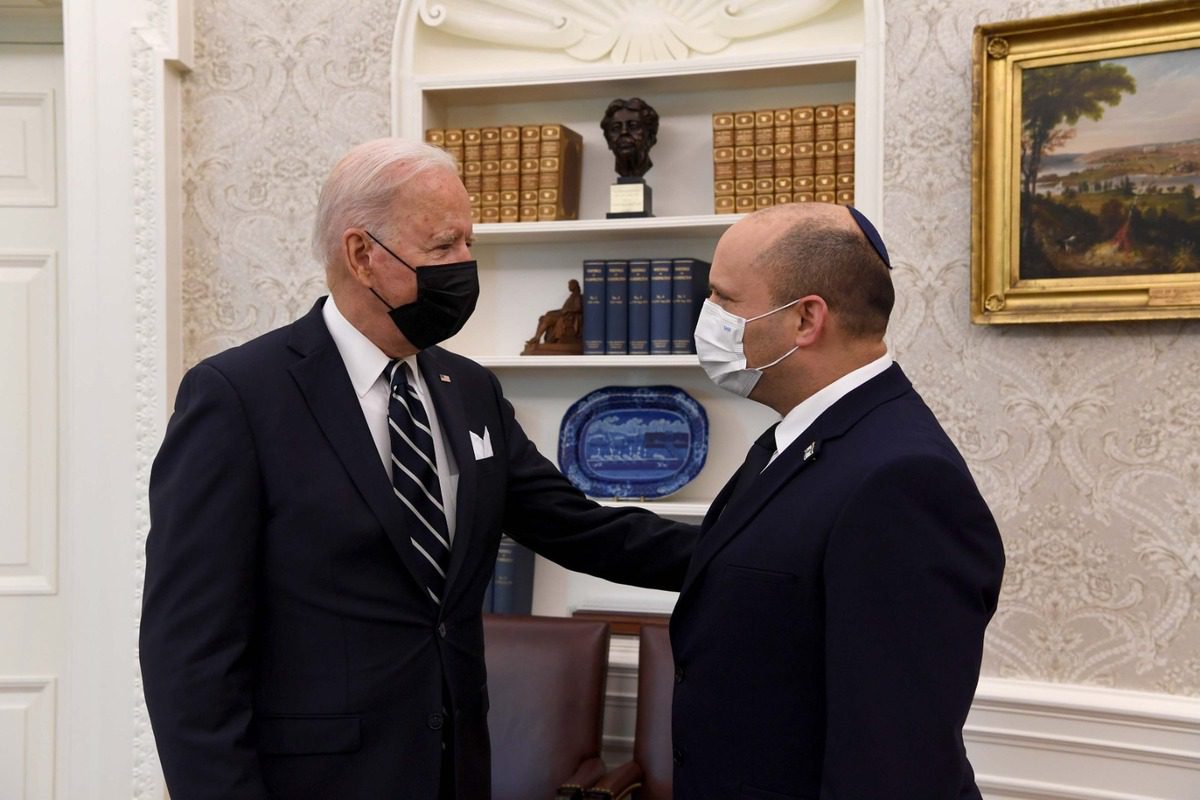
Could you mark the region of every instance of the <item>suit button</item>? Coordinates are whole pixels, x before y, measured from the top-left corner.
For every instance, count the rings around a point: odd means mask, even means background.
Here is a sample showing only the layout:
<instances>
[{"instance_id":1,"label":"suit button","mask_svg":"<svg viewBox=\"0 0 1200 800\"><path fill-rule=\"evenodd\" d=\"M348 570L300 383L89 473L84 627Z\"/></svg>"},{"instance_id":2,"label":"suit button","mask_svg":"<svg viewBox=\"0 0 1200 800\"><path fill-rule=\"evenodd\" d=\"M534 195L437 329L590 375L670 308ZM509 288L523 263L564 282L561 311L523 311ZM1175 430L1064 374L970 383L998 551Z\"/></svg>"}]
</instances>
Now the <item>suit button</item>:
<instances>
[{"instance_id":1,"label":"suit button","mask_svg":"<svg viewBox=\"0 0 1200 800\"><path fill-rule=\"evenodd\" d=\"M676 666L674 673L674 680L676 684L682 683L684 679L684 670L682 666Z\"/></svg>"},{"instance_id":2,"label":"suit button","mask_svg":"<svg viewBox=\"0 0 1200 800\"><path fill-rule=\"evenodd\" d=\"M427 722L428 727L432 730L439 730L443 727L444 719L441 713L434 713L429 715Z\"/></svg>"},{"instance_id":3,"label":"suit button","mask_svg":"<svg viewBox=\"0 0 1200 800\"><path fill-rule=\"evenodd\" d=\"M439 623L437 629L437 633L440 638L446 638L447 632L445 623Z\"/></svg>"},{"instance_id":4,"label":"suit button","mask_svg":"<svg viewBox=\"0 0 1200 800\"><path fill-rule=\"evenodd\" d=\"M676 747L677 748L673 748L673 762L675 766L681 766L683 762L684 751L680 748Z\"/></svg>"}]
</instances>

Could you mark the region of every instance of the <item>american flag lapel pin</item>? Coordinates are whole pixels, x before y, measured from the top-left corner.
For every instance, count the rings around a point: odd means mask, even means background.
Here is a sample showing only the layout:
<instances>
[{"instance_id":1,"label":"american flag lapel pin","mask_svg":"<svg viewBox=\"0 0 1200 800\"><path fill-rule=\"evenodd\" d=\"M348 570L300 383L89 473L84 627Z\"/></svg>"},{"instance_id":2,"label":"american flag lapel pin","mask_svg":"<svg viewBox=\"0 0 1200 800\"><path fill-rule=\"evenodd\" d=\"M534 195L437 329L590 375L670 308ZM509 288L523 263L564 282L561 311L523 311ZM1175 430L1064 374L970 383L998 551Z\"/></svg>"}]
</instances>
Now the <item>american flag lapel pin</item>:
<instances>
[{"instance_id":1,"label":"american flag lapel pin","mask_svg":"<svg viewBox=\"0 0 1200 800\"><path fill-rule=\"evenodd\" d=\"M806 463L815 459L819 449L819 443L816 441L812 441L806 448L803 454L803 461Z\"/></svg>"},{"instance_id":2,"label":"american flag lapel pin","mask_svg":"<svg viewBox=\"0 0 1200 800\"><path fill-rule=\"evenodd\" d=\"M451 379L449 375L445 374L439 374L440 381L447 383L451 383Z\"/></svg>"}]
</instances>

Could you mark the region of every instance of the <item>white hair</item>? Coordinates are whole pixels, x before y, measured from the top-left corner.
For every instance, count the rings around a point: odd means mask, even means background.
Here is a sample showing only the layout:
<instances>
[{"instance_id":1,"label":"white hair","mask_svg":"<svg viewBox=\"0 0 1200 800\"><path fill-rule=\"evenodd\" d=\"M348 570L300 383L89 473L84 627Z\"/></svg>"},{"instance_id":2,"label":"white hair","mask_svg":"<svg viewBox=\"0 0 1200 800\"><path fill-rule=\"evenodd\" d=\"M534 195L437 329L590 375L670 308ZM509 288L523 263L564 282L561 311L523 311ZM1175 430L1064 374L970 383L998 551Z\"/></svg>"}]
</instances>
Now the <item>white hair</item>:
<instances>
[{"instance_id":1,"label":"white hair","mask_svg":"<svg viewBox=\"0 0 1200 800\"><path fill-rule=\"evenodd\" d=\"M400 189L412 178L431 169L456 170L456 162L447 152L426 144L392 137L367 141L353 148L335 166L322 187L317 206L312 239L312 254L328 271L335 264L345 230L351 227L362 227L381 237L387 236L393 223L393 204Z\"/></svg>"}]
</instances>

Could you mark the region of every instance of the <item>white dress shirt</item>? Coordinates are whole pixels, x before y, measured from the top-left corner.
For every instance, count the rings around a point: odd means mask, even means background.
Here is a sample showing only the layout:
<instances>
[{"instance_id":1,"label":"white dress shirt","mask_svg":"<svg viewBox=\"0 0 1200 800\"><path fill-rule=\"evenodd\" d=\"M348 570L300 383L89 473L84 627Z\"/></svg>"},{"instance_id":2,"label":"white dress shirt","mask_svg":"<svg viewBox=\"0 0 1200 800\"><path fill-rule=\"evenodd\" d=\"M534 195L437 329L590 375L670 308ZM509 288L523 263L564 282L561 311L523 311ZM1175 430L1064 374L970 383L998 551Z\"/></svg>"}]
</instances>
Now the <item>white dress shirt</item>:
<instances>
[{"instance_id":1,"label":"white dress shirt","mask_svg":"<svg viewBox=\"0 0 1200 800\"><path fill-rule=\"evenodd\" d=\"M343 316L330 295L323 306L323 318L345 365L389 481L392 476L391 444L388 417L390 394L389 385L383 374L391 359ZM457 487L459 480L459 471L441 428L437 413L414 355L403 359L415 377L414 389L420 398L429 419L449 537L452 544L455 532Z\"/></svg>"},{"instance_id":2,"label":"white dress shirt","mask_svg":"<svg viewBox=\"0 0 1200 800\"><path fill-rule=\"evenodd\" d=\"M793 408L782 420L775 431L776 449L769 462L768 466L827 410L845 395L887 370L894 361L888 352L883 356L845 375L812 395Z\"/></svg>"}]
</instances>

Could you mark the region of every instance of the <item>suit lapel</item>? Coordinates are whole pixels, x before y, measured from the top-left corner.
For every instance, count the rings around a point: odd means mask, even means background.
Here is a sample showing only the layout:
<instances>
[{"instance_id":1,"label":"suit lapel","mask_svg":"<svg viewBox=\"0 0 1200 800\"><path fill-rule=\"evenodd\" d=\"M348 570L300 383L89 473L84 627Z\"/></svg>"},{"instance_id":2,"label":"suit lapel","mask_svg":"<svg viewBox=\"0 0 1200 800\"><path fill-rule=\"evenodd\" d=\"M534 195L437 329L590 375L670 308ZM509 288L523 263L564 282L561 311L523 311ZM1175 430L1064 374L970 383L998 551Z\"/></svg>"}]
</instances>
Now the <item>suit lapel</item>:
<instances>
[{"instance_id":1,"label":"suit lapel","mask_svg":"<svg viewBox=\"0 0 1200 800\"><path fill-rule=\"evenodd\" d=\"M468 424L462 395L461 380L447 366L437 347L418 353L418 364L435 408L443 437L448 442L458 467L459 475L456 502L456 521L447 575L445 604L449 602L459 588L455 578L462 571L465 558L473 546L472 538L477 475L474 450L468 436Z\"/></svg>"},{"instance_id":2,"label":"suit lapel","mask_svg":"<svg viewBox=\"0 0 1200 800\"><path fill-rule=\"evenodd\" d=\"M343 361L322 317L323 298L308 314L293 325L288 346L304 357L289 368L312 413L351 479L414 578L419 581L415 559L420 557L409 541L399 503L390 484Z\"/></svg>"},{"instance_id":3,"label":"suit lapel","mask_svg":"<svg viewBox=\"0 0 1200 800\"><path fill-rule=\"evenodd\" d=\"M754 519L757 514L779 491L793 480L806 468L817 464L822 443L840 437L874 408L912 389L898 365L893 363L886 371L848 393L827 410L781 454L765 470L749 491L739 496L733 504L724 507L737 481L737 472L731 479L714 502L702 526L703 533L691 560L680 595L685 595L709 562Z\"/></svg>"}]
</instances>

